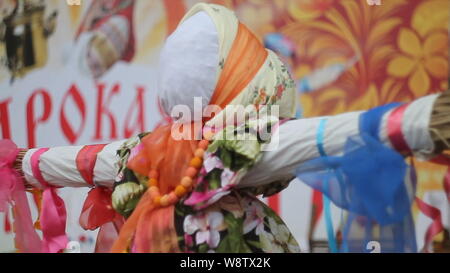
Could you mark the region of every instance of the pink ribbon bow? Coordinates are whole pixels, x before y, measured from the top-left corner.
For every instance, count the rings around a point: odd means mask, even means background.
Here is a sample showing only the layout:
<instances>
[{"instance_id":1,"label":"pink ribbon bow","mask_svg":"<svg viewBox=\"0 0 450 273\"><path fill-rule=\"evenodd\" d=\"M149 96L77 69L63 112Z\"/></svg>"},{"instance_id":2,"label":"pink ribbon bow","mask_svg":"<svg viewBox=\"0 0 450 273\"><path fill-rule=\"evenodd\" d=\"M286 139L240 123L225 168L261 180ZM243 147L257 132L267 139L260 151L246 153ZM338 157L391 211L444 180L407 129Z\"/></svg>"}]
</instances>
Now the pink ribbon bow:
<instances>
[{"instance_id":1,"label":"pink ribbon bow","mask_svg":"<svg viewBox=\"0 0 450 273\"><path fill-rule=\"evenodd\" d=\"M66 210L64 202L57 194L56 188L48 184L43 177L39 167L39 162L40 156L48 150L48 148L40 148L30 158L33 175L40 183L44 188L42 200L42 205L40 221L43 235L43 246L42 251L46 253L56 253L66 248L68 241L65 229L66 227Z\"/></svg>"},{"instance_id":2,"label":"pink ribbon bow","mask_svg":"<svg viewBox=\"0 0 450 273\"><path fill-rule=\"evenodd\" d=\"M19 151L18 147L10 140L4 139L0 141L0 212L8 213L10 205L14 212L14 226L16 246L20 252L32 253L41 252L41 241L34 227L23 181L13 166Z\"/></svg>"}]
</instances>

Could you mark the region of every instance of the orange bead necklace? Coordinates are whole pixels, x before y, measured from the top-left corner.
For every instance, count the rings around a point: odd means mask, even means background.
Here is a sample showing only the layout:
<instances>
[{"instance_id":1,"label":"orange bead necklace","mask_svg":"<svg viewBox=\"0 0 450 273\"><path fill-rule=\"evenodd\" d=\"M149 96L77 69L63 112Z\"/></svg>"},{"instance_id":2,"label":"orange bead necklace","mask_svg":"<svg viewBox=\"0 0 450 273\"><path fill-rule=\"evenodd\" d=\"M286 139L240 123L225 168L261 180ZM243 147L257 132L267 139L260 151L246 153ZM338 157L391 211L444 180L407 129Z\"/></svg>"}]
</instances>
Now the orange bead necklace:
<instances>
[{"instance_id":1,"label":"orange bead necklace","mask_svg":"<svg viewBox=\"0 0 450 273\"><path fill-rule=\"evenodd\" d=\"M155 206L167 207L176 203L183 197L193 190L194 186L194 180L197 176L203 164L203 159L205 151L206 151L213 136L213 132L206 132L204 135L204 139L198 143L198 148L195 150L194 155L189 164L189 167L186 169L185 174L182 178L179 185L176 186L175 189L168 193L163 195L162 196L160 192L158 178L159 180L159 173L155 170L151 170L148 175L149 179L149 190L150 196Z\"/></svg>"}]
</instances>

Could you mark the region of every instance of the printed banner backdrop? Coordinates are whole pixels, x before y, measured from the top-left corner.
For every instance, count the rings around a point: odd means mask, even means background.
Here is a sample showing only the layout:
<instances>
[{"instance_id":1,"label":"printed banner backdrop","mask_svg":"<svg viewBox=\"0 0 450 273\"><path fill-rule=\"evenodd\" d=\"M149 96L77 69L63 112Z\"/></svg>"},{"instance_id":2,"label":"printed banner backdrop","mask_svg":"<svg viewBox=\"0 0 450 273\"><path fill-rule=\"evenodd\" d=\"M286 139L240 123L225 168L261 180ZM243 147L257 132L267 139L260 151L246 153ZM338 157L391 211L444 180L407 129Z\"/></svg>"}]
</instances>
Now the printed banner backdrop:
<instances>
[{"instance_id":1,"label":"printed banner backdrop","mask_svg":"<svg viewBox=\"0 0 450 273\"><path fill-rule=\"evenodd\" d=\"M155 84L159 51L165 39L176 27L178 22L189 8L199 1L193 0L81 0L78 6L75 1L47 0L2 0L0 5L0 121L2 138L11 138L23 147L74 145L93 143L105 143L124 138L152 129L160 117L156 102ZM377 1L355 0L223 0L219 1L206 1L225 5L235 10L240 19L252 29L268 47L276 51L289 67L298 84L299 94L299 116L308 117L365 109L393 101L408 101L426 94L443 91L448 88L448 50L449 0L381 0ZM419 186L417 196L425 206L414 206L416 221L418 246L422 249L426 232L434 224L435 251L450 251L442 247L447 243L450 224L445 178L449 170L445 167L425 162L417 162ZM304 251L310 251L310 242L327 240L321 212L321 196L296 180L283 193L268 200L269 204L278 211L294 233ZM62 189L62 193L69 209L68 232L71 240L81 242L81 251L91 252L94 244L93 233L78 228L78 216L87 191L83 189ZM4 234L0 227L0 251L14 251L12 235ZM341 212L333 207L333 220L337 231Z\"/></svg>"}]
</instances>

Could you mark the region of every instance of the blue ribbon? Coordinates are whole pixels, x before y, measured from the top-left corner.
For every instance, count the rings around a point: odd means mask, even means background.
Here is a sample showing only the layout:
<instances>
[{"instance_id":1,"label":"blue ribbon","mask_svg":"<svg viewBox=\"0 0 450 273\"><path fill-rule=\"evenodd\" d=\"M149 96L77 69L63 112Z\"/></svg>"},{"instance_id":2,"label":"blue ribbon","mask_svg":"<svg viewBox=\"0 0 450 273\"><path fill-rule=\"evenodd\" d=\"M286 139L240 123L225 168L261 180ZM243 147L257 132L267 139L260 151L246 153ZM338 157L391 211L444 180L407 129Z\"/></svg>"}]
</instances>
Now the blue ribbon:
<instances>
[{"instance_id":1,"label":"blue ribbon","mask_svg":"<svg viewBox=\"0 0 450 273\"><path fill-rule=\"evenodd\" d=\"M324 213L327 233L329 244L330 249L332 253L337 253L338 249L334 231L331 213L331 202L329 198L325 195L323 195L323 199ZM324 139L325 126L328 119L322 119L319 124L316 137L317 141L317 148L322 158L327 156L323 147ZM329 188L329 181L330 180L326 179L322 182L324 183L324 188Z\"/></svg>"},{"instance_id":2,"label":"blue ribbon","mask_svg":"<svg viewBox=\"0 0 450 273\"><path fill-rule=\"evenodd\" d=\"M410 210L413 196L406 188L404 180L408 167L400 154L383 144L379 138L380 125L383 115L399 104L390 104L373 109L361 115L359 124L360 134L354 137L349 137L345 145L343 156L326 156L323 145L323 134L326 121L321 119L317 134L317 147L321 156L300 165L297 169L296 174L299 179L314 188L322 192L328 201L324 198L325 215L330 247L332 251L336 251L336 245L332 226L331 217L328 213L330 200L339 207L349 211L349 215L344 225L343 232L343 243L341 251L366 252L367 243L371 240L380 241L382 252L416 252L416 248L414 227ZM373 230L376 225L380 231L378 237L374 237Z\"/></svg>"}]
</instances>

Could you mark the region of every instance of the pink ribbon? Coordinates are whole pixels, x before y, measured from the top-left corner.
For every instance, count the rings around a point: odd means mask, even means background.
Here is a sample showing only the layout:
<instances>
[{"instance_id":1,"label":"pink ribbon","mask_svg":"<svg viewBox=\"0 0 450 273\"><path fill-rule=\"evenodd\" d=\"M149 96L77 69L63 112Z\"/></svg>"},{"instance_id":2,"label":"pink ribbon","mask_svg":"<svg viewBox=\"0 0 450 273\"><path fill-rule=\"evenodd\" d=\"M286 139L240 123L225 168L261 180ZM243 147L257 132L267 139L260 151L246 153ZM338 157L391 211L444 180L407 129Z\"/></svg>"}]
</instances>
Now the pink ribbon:
<instances>
[{"instance_id":1,"label":"pink ribbon","mask_svg":"<svg viewBox=\"0 0 450 273\"><path fill-rule=\"evenodd\" d=\"M0 212L4 212L8 215L9 206L12 206L14 213L14 226L16 246L20 252L31 253L41 252L41 241L34 227L23 181L13 167L15 161L19 150L15 144L12 141L5 139L0 140Z\"/></svg>"},{"instance_id":2,"label":"pink ribbon","mask_svg":"<svg viewBox=\"0 0 450 273\"><path fill-rule=\"evenodd\" d=\"M396 150L401 153L409 154L411 151L404 137L402 130L402 123L404 114L408 104L404 104L394 109L388 117L387 130L388 137L391 143Z\"/></svg>"},{"instance_id":3,"label":"pink ribbon","mask_svg":"<svg viewBox=\"0 0 450 273\"><path fill-rule=\"evenodd\" d=\"M441 213L440 209L432 206L424 202L418 198L416 198L416 201L420 210L427 216L432 219L432 223L429 226L425 235L424 245L423 250L427 253L432 243L435 236L441 232L444 228L442 222ZM450 202L450 158L444 155L440 155L429 161L432 163L449 166L443 180L443 187L448 201Z\"/></svg>"},{"instance_id":4,"label":"pink ribbon","mask_svg":"<svg viewBox=\"0 0 450 273\"><path fill-rule=\"evenodd\" d=\"M448 166L447 171L444 177L443 183L443 187L448 201L450 202L450 159L448 156L444 155L439 155L431 160L430 162L442 165L444 165Z\"/></svg>"},{"instance_id":5,"label":"pink ribbon","mask_svg":"<svg viewBox=\"0 0 450 273\"><path fill-rule=\"evenodd\" d=\"M416 197L415 201L420 211L427 216L432 219L432 223L429 226L426 232L425 237L423 251L428 252L433 241L433 238L438 234L444 229L442 222L441 213L439 209L430 205L426 203L422 200L420 198Z\"/></svg>"},{"instance_id":6,"label":"pink ribbon","mask_svg":"<svg viewBox=\"0 0 450 273\"><path fill-rule=\"evenodd\" d=\"M33 176L37 179L44 189L42 200L42 207L40 221L43 234L43 252L50 253L56 253L66 248L68 241L65 230L66 226L66 211L64 201L57 195L56 188L50 185L45 181L39 168L39 159L42 154L49 150L48 148L42 148L34 152L30 160Z\"/></svg>"}]
</instances>

